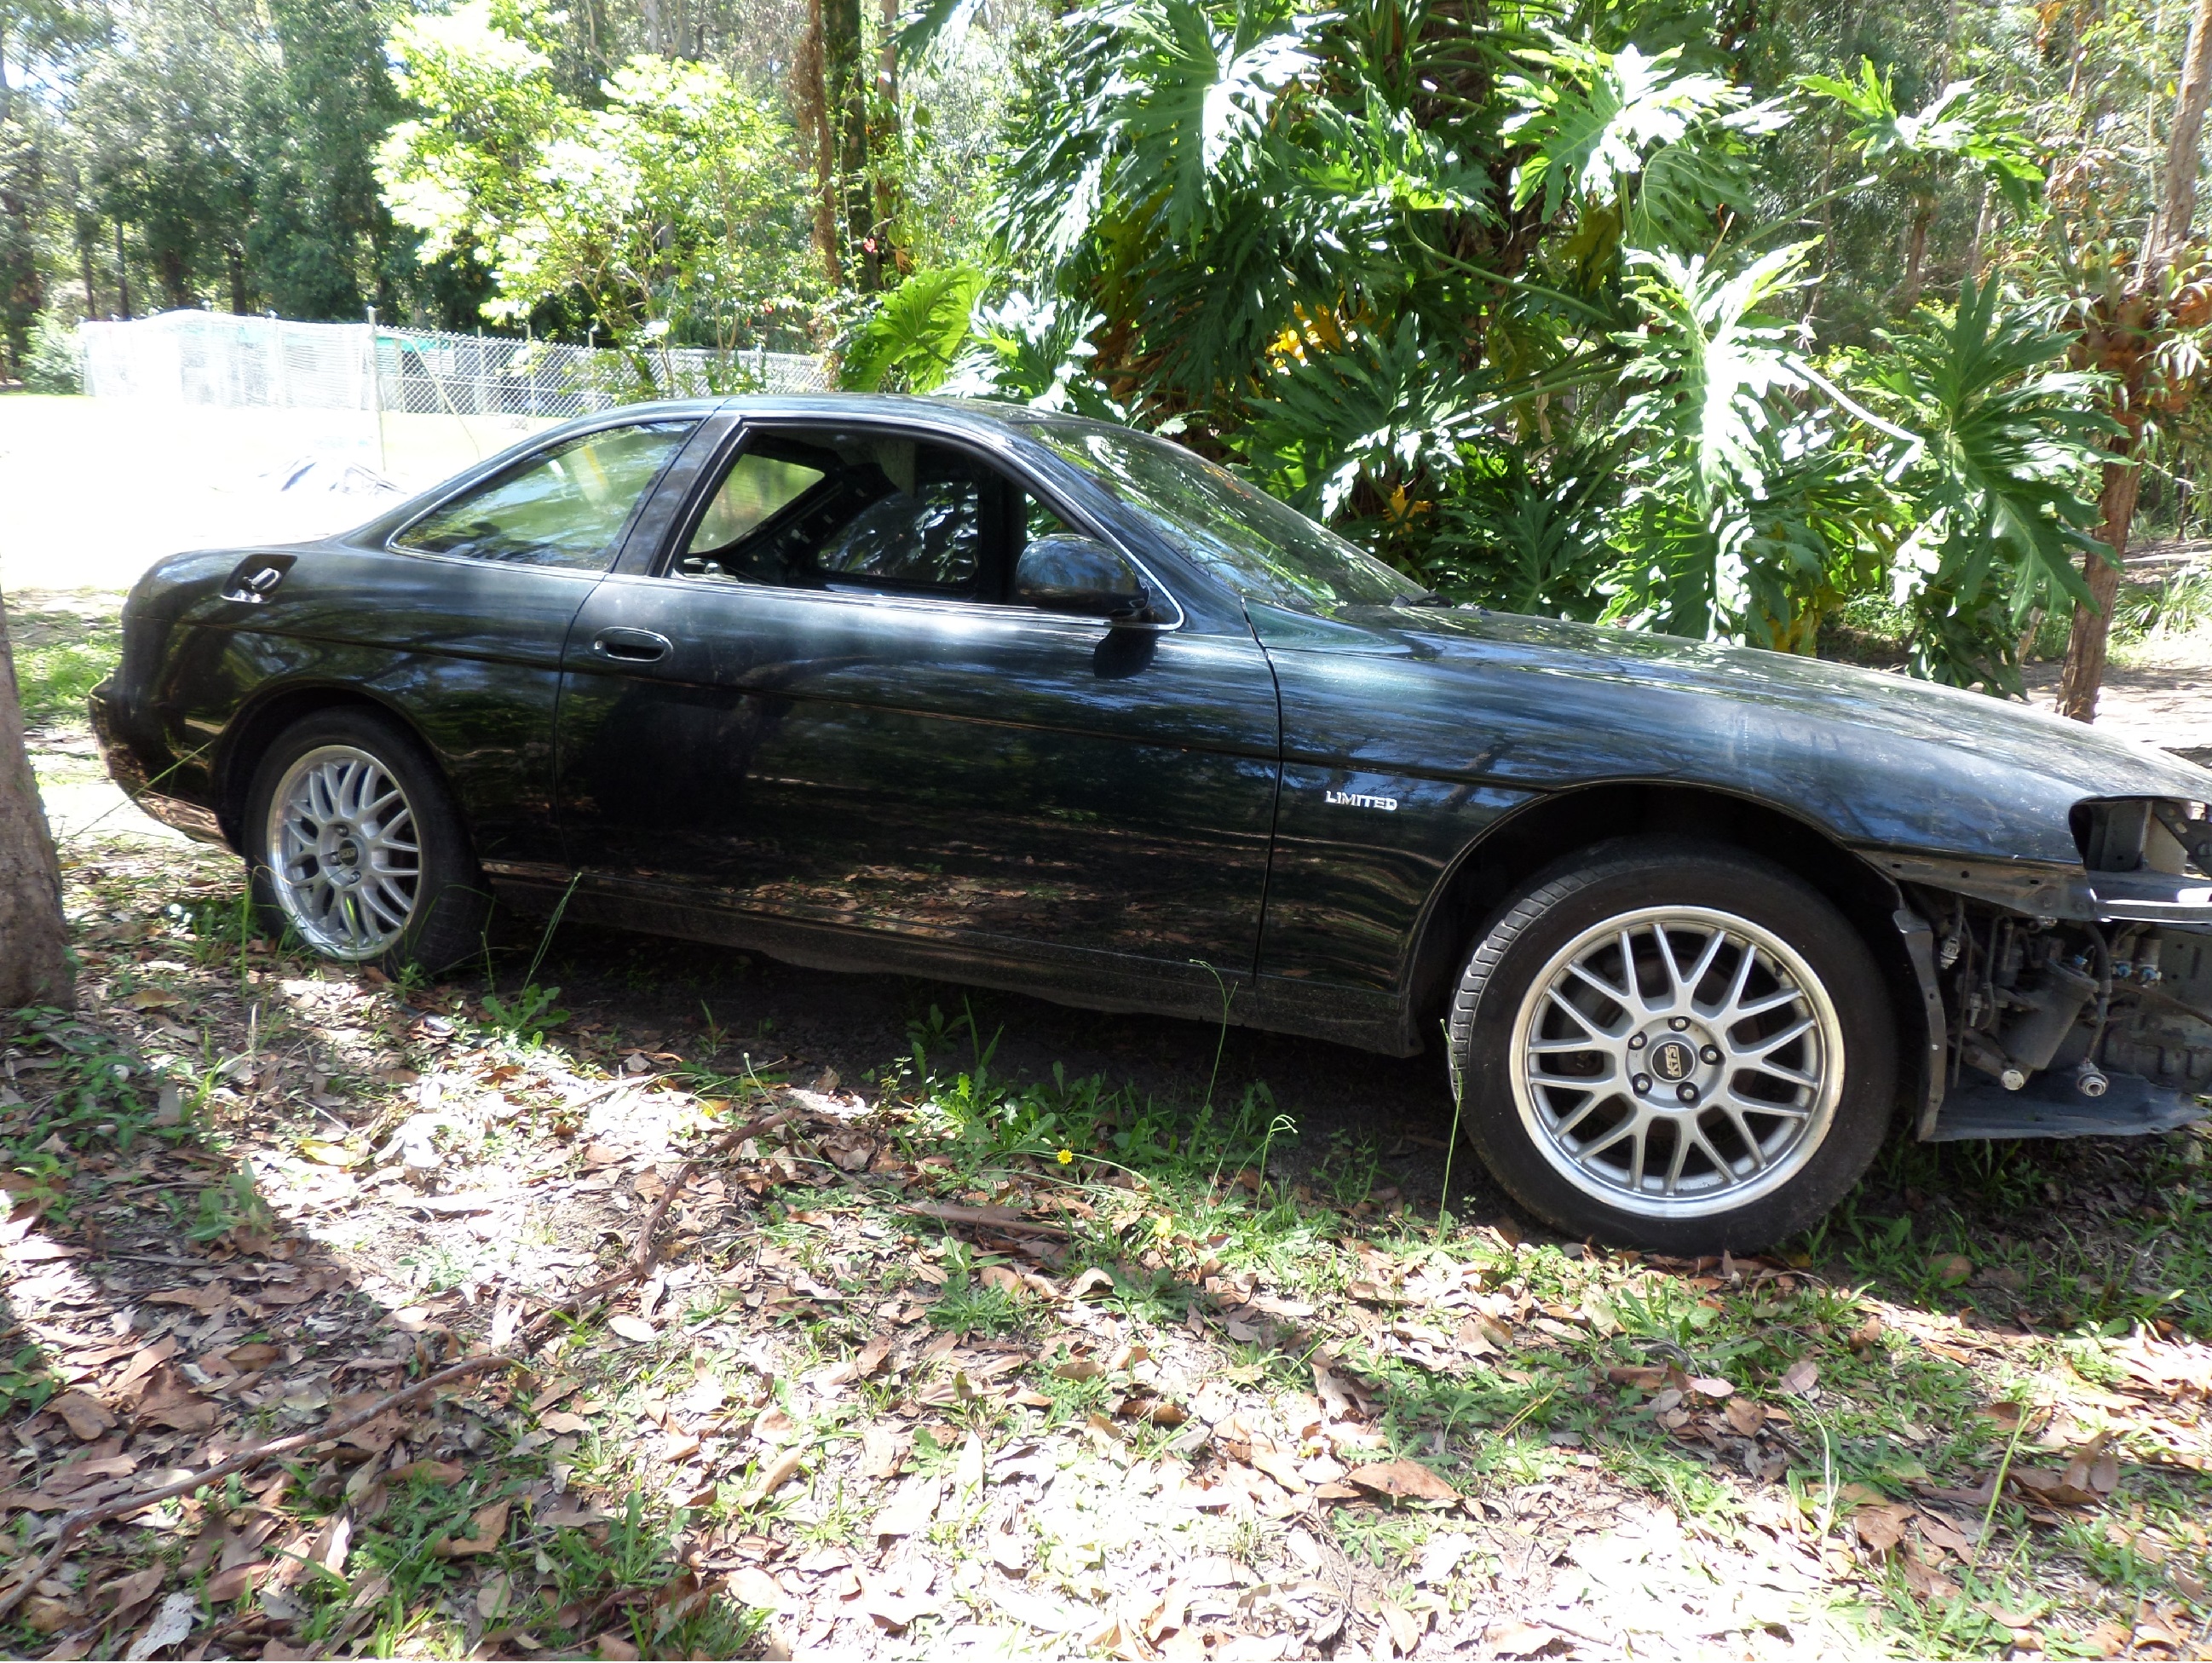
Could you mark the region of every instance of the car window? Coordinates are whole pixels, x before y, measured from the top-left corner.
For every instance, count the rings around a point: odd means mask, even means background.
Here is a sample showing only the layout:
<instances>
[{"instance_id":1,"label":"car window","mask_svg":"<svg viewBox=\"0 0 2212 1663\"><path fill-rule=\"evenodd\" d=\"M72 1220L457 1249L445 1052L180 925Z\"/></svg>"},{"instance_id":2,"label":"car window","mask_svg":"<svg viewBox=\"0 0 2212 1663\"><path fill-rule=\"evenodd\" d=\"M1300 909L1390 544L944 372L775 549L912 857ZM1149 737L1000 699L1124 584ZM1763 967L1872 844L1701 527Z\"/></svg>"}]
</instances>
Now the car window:
<instances>
[{"instance_id":1,"label":"car window","mask_svg":"<svg viewBox=\"0 0 2212 1663\"><path fill-rule=\"evenodd\" d=\"M1024 545L1046 537L1065 534L1072 530L1059 514L1033 495L1024 494L1023 500Z\"/></svg>"},{"instance_id":2,"label":"car window","mask_svg":"<svg viewBox=\"0 0 2212 1663\"><path fill-rule=\"evenodd\" d=\"M591 571L605 570L632 510L696 424L690 422L655 422L584 434L527 458L503 474L423 516L394 538L394 546L409 550L511 563Z\"/></svg>"},{"instance_id":3,"label":"car window","mask_svg":"<svg viewBox=\"0 0 2212 1663\"><path fill-rule=\"evenodd\" d=\"M1152 437L1097 422L1029 418L1036 437L1115 495L1144 512L1183 555L1251 599L1308 611L1341 604L1399 604L1422 595L1423 586L1308 517L1186 449Z\"/></svg>"},{"instance_id":4,"label":"car window","mask_svg":"<svg viewBox=\"0 0 2212 1663\"><path fill-rule=\"evenodd\" d=\"M750 452L738 458L708 504L689 543L686 553L698 555L734 544L821 482L823 473L804 464Z\"/></svg>"},{"instance_id":5,"label":"car window","mask_svg":"<svg viewBox=\"0 0 2212 1663\"><path fill-rule=\"evenodd\" d=\"M988 467L950 447L899 435L766 431L752 434L712 496L674 568L679 575L801 587L861 586L973 595L992 592L987 572L996 555L991 531L1003 496L1001 482Z\"/></svg>"}]
</instances>

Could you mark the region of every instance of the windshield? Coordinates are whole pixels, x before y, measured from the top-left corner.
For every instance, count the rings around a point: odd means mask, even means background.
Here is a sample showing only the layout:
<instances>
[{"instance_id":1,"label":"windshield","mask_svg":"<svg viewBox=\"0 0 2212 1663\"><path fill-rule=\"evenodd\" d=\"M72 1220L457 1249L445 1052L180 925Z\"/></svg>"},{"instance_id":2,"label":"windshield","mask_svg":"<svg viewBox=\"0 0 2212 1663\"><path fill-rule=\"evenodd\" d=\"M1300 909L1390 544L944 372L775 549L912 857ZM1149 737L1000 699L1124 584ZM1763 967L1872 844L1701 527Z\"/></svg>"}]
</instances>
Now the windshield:
<instances>
[{"instance_id":1,"label":"windshield","mask_svg":"<svg viewBox=\"0 0 2212 1663\"><path fill-rule=\"evenodd\" d=\"M1413 599L1425 592L1422 586L1300 513L1180 446L1130 431L1065 422L1039 422L1031 429L1039 440L1121 500L1147 513L1181 553L1249 599L1307 610L1335 604L1387 604Z\"/></svg>"}]
</instances>

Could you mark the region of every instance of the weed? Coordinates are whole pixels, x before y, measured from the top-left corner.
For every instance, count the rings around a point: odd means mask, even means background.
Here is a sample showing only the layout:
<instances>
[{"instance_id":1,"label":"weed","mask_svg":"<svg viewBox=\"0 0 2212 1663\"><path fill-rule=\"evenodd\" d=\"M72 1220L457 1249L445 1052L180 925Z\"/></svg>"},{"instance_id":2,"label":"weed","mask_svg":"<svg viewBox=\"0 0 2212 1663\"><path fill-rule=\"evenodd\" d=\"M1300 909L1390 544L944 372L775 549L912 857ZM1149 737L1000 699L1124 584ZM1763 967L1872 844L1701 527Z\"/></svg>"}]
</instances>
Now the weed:
<instances>
[{"instance_id":1,"label":"weed","mask_svg":"<svg viewBox=\"0 0 2212 1663\"><path fill-rule=\"evenodd\" d=\"M1016 1332L1022 1325L1022 1314L1012 1295L1004 1288L976 1282L963 1272L949 1278L939 1298L930 1308L929 1319L933 1326L952 1332L999 1335Z\"/></svg>"},{"instance_id":2,"label":"weed","mask_svg":"<svg viewBox=\"0 0 2212 1663\"><path fill-rule=\"evenodd\" d=\"M510 1001L494 992L486 992L482 1002L489 1029L533 1044L542 1042L546 1031L568 1021L571 1012L554 1006L562 992L558 986L544 987L531 981L520 989Z\"/></svg>"},{"instance_id":3,"label":"weed","mask_svg":"<svg viewBox=\"0 0 2212 1663\"><path fill-rule=\"evenodd\" d=\"M0 1363L0 1417L14 1419L19 1423L35 1414L55 1392L57 1382L46 1368L43 1352L37 1345L27 1345L16 1350L11 1359Z\"/></svg>"},{"instance_id":4,"label":"weed","mask_svg":"<svg viewBox=\"0 0 2212 1663\"><path fill-rule=\"evenodd\" d=\"M164 1198L180 1231L192 1241L204 1243L218 1241L235 1232L268 1237L276 1233L276 1216L258 1191L250 1167L242 1167L222 1182L204 1187L189 1207L170 1192Z\"/></svg>"}]
</instances>

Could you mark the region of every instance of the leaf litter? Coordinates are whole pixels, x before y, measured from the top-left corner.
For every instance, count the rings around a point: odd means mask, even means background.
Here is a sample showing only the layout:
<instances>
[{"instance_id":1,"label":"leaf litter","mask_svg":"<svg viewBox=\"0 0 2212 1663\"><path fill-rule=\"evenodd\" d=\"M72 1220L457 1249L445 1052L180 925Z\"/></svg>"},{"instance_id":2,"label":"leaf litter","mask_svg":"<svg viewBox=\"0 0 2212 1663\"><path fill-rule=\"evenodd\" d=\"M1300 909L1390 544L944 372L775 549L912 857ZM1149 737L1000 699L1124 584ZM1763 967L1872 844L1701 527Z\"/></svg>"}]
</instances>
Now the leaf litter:
<instances>
[{"instance_id":1,"label":"leaf litter","mask_svg":"<svg viewBox=\"0 0 2212 1663\"><path fill-rule=\"evenodd\" d=\"M87 992L78 1017L20 1018L7 1037L6 1411L13 1445L0 1454L0 1558L34 1565L66 1517L119 1506L285 1437L379 1411L340 1435L88 1529L34 1585L0 1576L22 1650L49 1657L327 1655L409 1642L479 1656L902 1654L987 1640L1139 1658L1419 1654L1787 1654L1863 1639L1846 1617L1973 1629L1974 1644L2189 1655L2207 1617L2203 1511L2212 1352L2190 1332L2144 1321L2099 1344L2062 1344L1950 1314L1978 1270L1957 1253L1924 1261L1936 1301L1898 1301L1778 1259L1673 1264L1535 1241L1511 1216L1441 1232L1369 1188L1350 1204L1225 1145L1218 1173L1136 1159L1109 1118L991 1144L950 1100L977 1082L889 1066L864 1094L787 1059L720 1077L653 1040L528 1041L498 1029L465 992L318 968L210 925L236 894L225 862L177 870L109 847L70 871ZM1934 1370L1963 1417L1925 1427L1878 1407ZM502 1365L381 1411L396 1393L471 1357ZM2146 1569L2123 1599L2108 1581L2112 1555Z\"/></svg>"}]
</instances>

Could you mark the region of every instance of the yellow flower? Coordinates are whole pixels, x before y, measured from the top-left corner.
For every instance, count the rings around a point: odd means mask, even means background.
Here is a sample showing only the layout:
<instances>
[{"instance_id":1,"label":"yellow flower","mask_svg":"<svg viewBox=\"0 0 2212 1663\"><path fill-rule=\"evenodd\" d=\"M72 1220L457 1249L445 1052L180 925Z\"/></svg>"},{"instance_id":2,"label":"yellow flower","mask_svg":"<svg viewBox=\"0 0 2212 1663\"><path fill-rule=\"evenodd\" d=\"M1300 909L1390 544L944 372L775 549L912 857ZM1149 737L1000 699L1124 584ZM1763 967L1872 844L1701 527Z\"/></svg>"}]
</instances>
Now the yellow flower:
<instances>
[{"instance_id":1,"label":"yellow flower","mask_svg":"<svg viewBox=\"0 0 2212 1663\"><path fill-rule=\"evenodd\" d=\"M1060 1164L1066 1165L1072 1163L1074 1158L1074 1152L1069 1148L1060 1148L1056 1157Z\"/></svg>"}]
</instances>

